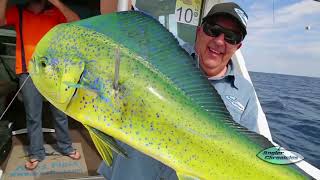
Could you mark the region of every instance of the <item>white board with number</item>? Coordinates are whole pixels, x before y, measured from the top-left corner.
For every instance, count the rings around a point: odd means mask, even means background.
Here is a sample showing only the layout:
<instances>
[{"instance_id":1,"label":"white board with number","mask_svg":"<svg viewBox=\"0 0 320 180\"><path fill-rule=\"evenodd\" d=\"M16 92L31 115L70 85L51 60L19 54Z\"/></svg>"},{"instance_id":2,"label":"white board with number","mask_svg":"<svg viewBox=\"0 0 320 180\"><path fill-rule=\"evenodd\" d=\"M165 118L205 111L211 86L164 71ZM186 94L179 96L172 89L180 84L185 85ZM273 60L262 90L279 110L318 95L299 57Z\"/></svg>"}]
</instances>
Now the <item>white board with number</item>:
<instances>
[{"instance_id":1,"label":"white board with number","mask_svg":"<svg viewBox=\"0 0 320 180\"><path fill-rule=\"evenodd\" d=\"M198 26L200 14L201 6L201 0L177 0L176 3L176 8L175 13L177 22L178 22L191 25Z\"/></svg>"}]
</instances>

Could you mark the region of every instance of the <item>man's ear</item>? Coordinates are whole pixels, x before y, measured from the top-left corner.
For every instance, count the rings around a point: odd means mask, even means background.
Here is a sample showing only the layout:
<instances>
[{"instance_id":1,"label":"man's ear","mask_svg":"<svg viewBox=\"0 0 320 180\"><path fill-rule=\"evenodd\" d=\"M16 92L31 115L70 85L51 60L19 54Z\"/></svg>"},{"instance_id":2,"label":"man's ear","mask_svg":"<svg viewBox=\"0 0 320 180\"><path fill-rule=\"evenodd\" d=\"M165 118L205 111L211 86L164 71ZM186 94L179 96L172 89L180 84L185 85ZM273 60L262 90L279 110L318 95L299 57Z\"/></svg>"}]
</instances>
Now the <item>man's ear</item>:
<instances>
[{"instance_id":1,"label":"man's ear","mask_svg":"<svg viewBox=\"0 0 320 180\"><path fill-rule=\"evenodd\" d=\"M201 26L197 26L196 31L195 41L194 45L194 49L196 53L198 53L197 50L197 39L201 30Z\"/></svg>"},{"instance_id":2,"label":"man's ear","mask_svg":"<svg viewBox=\"0 0 320 180\"><path fill-rule=\"evenodd\" d=\"M237 51L242 45L242 43L241 43L237 45Z\"/></svg>"},{"instance_id":3,"label":"man's ear","mask_svg":"<svg viewBox=\"0 0 320 180\"><path fill-rule=\"evenodd\" d=\"M201 27L199 26L197 26L196 31L196 37L197 35L201 29Z\"/></svg>"}]
</instances>

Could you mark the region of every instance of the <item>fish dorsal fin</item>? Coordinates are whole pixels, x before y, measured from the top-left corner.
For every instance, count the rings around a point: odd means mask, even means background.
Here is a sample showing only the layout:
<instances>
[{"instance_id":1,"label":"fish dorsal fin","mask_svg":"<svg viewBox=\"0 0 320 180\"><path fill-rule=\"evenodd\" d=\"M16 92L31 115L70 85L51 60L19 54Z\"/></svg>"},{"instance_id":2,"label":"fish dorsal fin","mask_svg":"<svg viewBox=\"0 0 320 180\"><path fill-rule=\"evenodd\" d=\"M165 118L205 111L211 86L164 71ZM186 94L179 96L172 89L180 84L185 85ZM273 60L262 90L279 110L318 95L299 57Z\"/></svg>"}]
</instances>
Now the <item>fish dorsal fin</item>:
<instances>
[{"instance_id":1,"label":"fish dorsal fin","mask_svg":"<svg viewBox=\"0 0 320 180\"><path fill-rule=\"evenodd\" d=\"M197 68L195 60L180 46L177 39L157 20L141 12L133 11L128 12L121 12L98 16L84 20L72 23L74 25L80 26L105 35L116 43L128 49L133 53L139 56L142 60L146 67L158 74L174 87L179 89L194 103L215 117L216 120L221 120L227 126L231 127L237 131L248 136L251 139L259 143L264 147L269 147L273 145L262 136L252 132L235 122L232 118L219 94L200 70Z\"/></svg>"},{"instance_id":2,"label":"fish dorsal fin","mask_svg":"<svg viewBox=\"0 0 320 180\"><path fill-rule=\"evenodd\" d=\"M110 166L111 166L113 157L111 149L115 152L125 157L128 157L127 153L121 147L117 145L116 141L110 136L109 136L98 130L87 125L84 125L88 131L95 145L103 160Z\"/></svg>"},{"instance_id":3,"label":"fish dorsal fin","mask_svg":"<svg viewBox=\"0 0 320 180\"><path fill-rule=\"evenodd\" d=\"M195 63L191 56L180 46L176 38L161 24L155 19L146 15L141 12L134 12L121 12L105 15L95 17L73 23L73 24L87 28L105 35L120 45L129 49L137 55L152 68L172 83L172 85L182 90L187 96L192 98L192 101L200 106L209 112L213 113L217 112L215 116L221 116L225 118L231 118L222 100L215 89L211 85L203 74L195 65Z\"/></svg>"}]
</instances>

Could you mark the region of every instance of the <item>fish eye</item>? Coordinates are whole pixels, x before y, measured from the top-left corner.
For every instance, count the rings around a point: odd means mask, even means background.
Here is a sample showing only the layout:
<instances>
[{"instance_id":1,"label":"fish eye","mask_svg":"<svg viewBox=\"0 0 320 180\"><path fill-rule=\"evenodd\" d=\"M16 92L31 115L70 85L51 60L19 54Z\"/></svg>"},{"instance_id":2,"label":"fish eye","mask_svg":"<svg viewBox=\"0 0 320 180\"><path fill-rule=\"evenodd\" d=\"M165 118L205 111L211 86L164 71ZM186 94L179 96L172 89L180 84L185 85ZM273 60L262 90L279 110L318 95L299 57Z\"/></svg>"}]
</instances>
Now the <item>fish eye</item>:
<instances>
[{"instance_id":1,"label":"fish eye","mask_svg":"<svg viewBox=\"0 0 320 180\"><path fill-rule=\"evenodd\" d=\"M40 60L41 58L40 63L43 68L45 68L47 64L46 65L47 59L46 57L41 57Z\"/></svg>"}]
</instances>

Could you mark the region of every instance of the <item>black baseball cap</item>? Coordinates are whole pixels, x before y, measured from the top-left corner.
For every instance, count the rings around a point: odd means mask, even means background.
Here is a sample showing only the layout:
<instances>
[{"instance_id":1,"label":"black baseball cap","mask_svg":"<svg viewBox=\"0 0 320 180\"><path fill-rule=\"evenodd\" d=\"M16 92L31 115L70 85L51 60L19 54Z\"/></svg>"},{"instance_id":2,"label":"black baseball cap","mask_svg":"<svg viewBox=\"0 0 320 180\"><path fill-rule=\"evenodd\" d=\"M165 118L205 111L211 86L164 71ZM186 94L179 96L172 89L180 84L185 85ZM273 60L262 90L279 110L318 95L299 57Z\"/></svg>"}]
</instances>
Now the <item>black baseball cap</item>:
<instances>
[{"instance_id":1,"label":"black baseball cap","mask_svg":"<svg viewBox=\"0 0 320 180\"><path fill-rule=\"evenodd\" d=\"M214 5L208 13L203 19L203 23L210 19L211 18L217 15L227 15L231 17L237 21L241 28L241 29L243 36L244 37L245 37L247 33L246 29L247 25L248 17L244 10L238 5L236 3L230 2L226 2L228 3L221 3Z\"/></svg>"}]
</instances>

